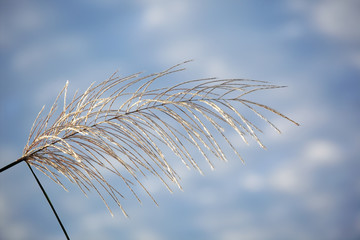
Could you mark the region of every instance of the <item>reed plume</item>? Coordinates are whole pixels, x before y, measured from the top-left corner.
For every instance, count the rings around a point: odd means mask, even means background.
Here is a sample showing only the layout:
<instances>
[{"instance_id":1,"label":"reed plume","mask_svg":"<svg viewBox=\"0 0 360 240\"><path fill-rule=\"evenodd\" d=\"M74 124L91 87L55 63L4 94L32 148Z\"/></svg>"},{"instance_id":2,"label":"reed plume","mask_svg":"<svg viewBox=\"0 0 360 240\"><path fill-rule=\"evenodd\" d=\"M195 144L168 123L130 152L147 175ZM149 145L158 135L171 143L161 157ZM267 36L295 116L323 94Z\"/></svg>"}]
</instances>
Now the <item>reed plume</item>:
<instances>
[{"instance_id":1,"label":"reed plume","mask_svg":"<svg viewBox=\"0 0 360 240\"><path fill-rule=\"evenodd\" d=\"M230 151L224 150L224 143L243 162L242 158L229 134L230 128L246 143L252 137L260 146L265 148L257 134L262 131L254 122L247 119L240 110L243 106L258 117L264 120L280 133L279 129L265 117L263 112L269 112L286 119L297 125L296 122L270 107L247 99L248 95L257 91L280 88L267 82L241 79L219 79L211 78L186 81L166 87L169 81L165 76L184 70L181 63L159 73L143 76L139 73L122 78L116 73L106 80L98 84L92 83L84 93L68 98L68 82L58 95L48 114L42 117L44 106L35 120L21 158L10 165L25 161L43 173L66 190L60 176L64 176L71 182L77 185L85 195L92 190L96 191L112 215L108 202L109 197L120 207L123 213L127 215L120 201L124 196L124 190L110 183L109 178L116 175L140 202L135 185L137 184L156 202L141 181L142 176L156 175L171 192L169 181L181 188L180 181L171 161L167 157L170 151L172 157L179 159L189 168L194 168L202 172L197 159L193 158L195 149L213 169L212 159L227 160Z\"/></svg>"}]
</instances>

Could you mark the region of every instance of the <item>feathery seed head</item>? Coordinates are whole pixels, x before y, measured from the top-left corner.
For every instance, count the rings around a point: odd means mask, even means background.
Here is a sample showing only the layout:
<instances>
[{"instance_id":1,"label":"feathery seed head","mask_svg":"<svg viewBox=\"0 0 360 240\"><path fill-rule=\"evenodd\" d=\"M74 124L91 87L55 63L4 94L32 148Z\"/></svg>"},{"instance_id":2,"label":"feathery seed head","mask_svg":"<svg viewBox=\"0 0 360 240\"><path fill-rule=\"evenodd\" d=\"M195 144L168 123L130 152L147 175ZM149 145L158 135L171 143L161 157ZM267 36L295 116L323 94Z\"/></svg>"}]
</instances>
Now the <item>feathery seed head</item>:
<instances>
[{"instance_id":1,"label":"feathery seed head","mask_svg":"<svg viewBox=\"0 0 360 240\"><path fill-rule=\"evenodd\" d=\"M96 85L94 83L82 94L75 94L70 102L67 102L68 80L45 118L40 118L43 108L35 120L23 153L28 158L28 162L64 188L59 173L78 186L85 194L92 189L96 191L112 214L104 193L111 197L127 216L119 200L124 197L120 191L120 187L115 187L108 182L109 173L119 177L137 199L140 200L135 191L133 181L137 182L152 199L157 203L141 182L140 177L149 174L157 176L171 192L166 178L181 188L179 177L166 156L170 152L184 163L188 168L192 167L203 173L194 157L196 151L201 154L213 169L211 159L216 158L227 162L227 153L224 149L225 144L239 159L243 160L225 130L230 128L235 131L246 144L249 137L255 139L261 147L264 147L256 133L262 131L252 122L246 119L240 112L240 108L250 109L255 115L264 120L279 132L281 131L263 115L260 110L271 112L298 125L296 122L268 106L245 99L251 93L258 91L279 88L266 82L241 79L216 79L212 78L186 81L172 86L156 88L154 83L169 75L183 70L178 64L162 72L145 76L137 74L122 78L116 73L106 80ZM59 97L63 94L64 98L62 111L56 116Z\"/></svg>"}]
</instances>

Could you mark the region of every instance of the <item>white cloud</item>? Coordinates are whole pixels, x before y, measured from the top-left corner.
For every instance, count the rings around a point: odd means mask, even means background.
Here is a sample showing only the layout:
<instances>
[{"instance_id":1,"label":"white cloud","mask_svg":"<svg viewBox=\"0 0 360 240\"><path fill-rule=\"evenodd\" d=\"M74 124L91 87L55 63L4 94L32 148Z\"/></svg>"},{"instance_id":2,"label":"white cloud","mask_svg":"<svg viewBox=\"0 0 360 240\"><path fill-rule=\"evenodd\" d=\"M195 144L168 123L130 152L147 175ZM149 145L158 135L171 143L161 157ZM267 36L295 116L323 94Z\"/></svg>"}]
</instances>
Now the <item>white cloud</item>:
<instances>
[{"instance_id":1,"label":"white cloud","mask_svg":"<svg viewBox=\"0 0 360 240\"><path fill-rule=\"evenodd\" d=\"M204 207L208 207L215 206L220 200L221 196L218 195L214 189L215 188L209 187L197 191L195 194L194 198L198 205Z\"/></svg>"},{"instance_id":2,"label":"white cloud","mask_svg":"<svg viewBox=\"0 0 360 240\"><path fill-rule=\"evenodd\" d=\"M231 68L229 67L229 63L221 57L219 56L209 56L203 59L206 61L203 61L202 59L204 70L206 71L204 71L208 76L215 77L219 77L223 78L230 77L235 77L234 74L230 74L233 72Z\"/></svg>"},{"instance_id":3,"label":"white cloud","mask_svg":"<svg viewBox=\"0 0 360 240\"><path fill-rule=\"evenodd\" d=\"M157 28L166 27L170 26L175 27L179 24L183 18L184 20L189 10L188 1L178 1L180 0L173 1L153 0L148 1L140 1L145 7L142 22L143 20L143 25L145 29L149 30Z\"/></svg>"},{"instance_id":4,"label":"white cloud","mask_svg":"<svg viewBox=\"0 0 360 240\"><path fill-rule=\"evenodd\" d=\"M29 33L42 27L48 22L43 19L49 19L49 11L32 6L25 3L21 3L22 7L12 8L11 15L8 15L8 12L0 17L0 47L9 47L17 42L16 40L24 40L18 38L25 33Z\"/></svg>"},{"instance_id":5,"label":"white cloud","mask_svg":"<svg viewBox=\"0 0 360 240\"><path fill-rule=\"evenodd\" d=\"M244 177L240 179L240 185L244 187L247 190L255 192L260 191L264 188L265 184L264 179L264 177L257 174L249 173L244 176Z\"/></svg>"},{"instance_id":6,"label":"white cloud","mask_svg":"<svg viewBox=\"0 0 360 240\"><path fill-rule=\"evenodd\" d=\"M318 139L317 139L310 142L305 146L304 153L304 159L308 165L315 167L320 166L334 165L335 164L340 162L343 154L341 152L341 148L336 144L335 143L328 140Z\"/></svg>"},{"instance_id":7,"label":"white cloud","mask_svg":"<svg viewBox=\"0 0 360 240\"><path fill-rule=\"evenodd\" d=\"M344 62L352 64L356 67L360 67L358 58L359 52L360 28L359 29L360 15L359 13L360 9L360 2L357 0L344 0L340 1L336 0L326 0L314 1L294 0L288 2L290 10L300 14L304 23L307 22L307 28L317 32L330 39L330 42L336 42L338 48L334 49L341 49L343 52L337 54L337 59L344 58Z\"/></svg>"},{"instance_id":8,"label":"white cloud","mask_svg":"<svg viewBox=\"0 0 360 240\"><path fill-rule=\"evenodd\" d=\"M1 234L0 232L0 237L2 237L5 239L27 239L31 234L30 226L25 224L25 223L18 219L14 219L14 217L11 213L10 209L8 208L9 204L7 203L8 199L6 199L2 193L0 196L0 211L1 215L0 222L1 229L0 227Z\"/></svg>"},{"instance_id":9,"label":"white cloud","mask_svg":"<svg viewBox=\"0 0 360 240\"><path fill-rule=\"evenodd\" d=\"M164 192L168 194L167 192L167 188L166 187L161 180L156 177L151 175L151 177L149 174L149 176L143 179L142 182L143 186L153 195L158 194ZM170 187L170 188L174 188L175 185L168 183ZM161 172L160 175L161 176L165 179L163 180L170 182L165 177L161 175ZM139 191L143 191L143 189L139 187Z\"/></svg>"},{"instance_id":10,"label":"white cloud","mask_svg":"<svg viewBox=\"0 0 360 240\"><path fill-rule=\"evenodd\" d=\"M360 37L360 29L358 25L360 21L360 16L359 12L360 8L360 2L356 0L344 0L340 1L336 0L327 0L325 1L321 1L315 6L313 14L314 19L319 29L320 30L330 35L341 39L352 40L358 41Z\"/></svg>"},{"instance_id":11,"label":"white cloud","mask_svg":"<svg viewBox=\"0 0 360 240\"><path fill-rule=\"evenodd\" d=\"M304 182L302 178L300 178L299 173L299 169L293 166L284 166L286 167L281 167L274 170L274 171L271 175L269 180L271 185L273 189L287 193L297 193L301 190L304 189Z\"/></svg>"},{"instance_id":12,"label":"white cloud","mask_svg":"<svg viewBox=\"0 0 360 240\"><path fill-rule=\"evenodd\" d=\"M179 34L173 41L165 42L158 53L158 58L160 62L164 63L163 65L170 63L176 63L187 60L195 60L186 66L193 72L201 73L201 75L197 75L198 78L214 77L223 78L229 78L240 77L239 72L245 72L243 67L238 65L234 66L234 63L226 56L214 53L212 43L207 39L200 35Z\"/></svg>"},{"instance_id":13,"label":"white cloud","mask_svg":"<svg viewBox=\"0 0 360 240\"><path fill-rule=\"evenodd\" d=\"M311 183L314 172L319 169L319 167L333 166L337 164L341 161L342 152L341 147L336 144L335 143L325 139L313 139L303 146L299 158L289 161L287 165L274 169L269 178L270 186L276 190L285 192L298 194L306 192L312 191Z\"/></svg>"},{"instance_id":14,"label":"white cloud","mask_svg":"<svg viewBox=\"0 0 360 240\"><path fill-rule=\"evenodd\" d=\"M261 239L266 239L269 237L269 233L268 231L264 231L263 229L260 231L257 229L250 227L251 228L241 229L230 229L225 231L220 234L220 239L222 240L226 240L245 239L254 239L252 240Z\"/></svg>"},{"instance_id":15,"label":"white cloud","mask_svg":"<svg viewBox=\"0 0 360 240\"><path fill-rule=\"evenodd\" d=\"M31 69L40 69L44 67L49 61L55 62L58 58L64 57L68 58L75 55L78 55L85 52L86 45L86 41L80 37L76 36L69 36L65 37L59 38L48 42L39 42L35 44L27 46L23 49L19 49L15 55L12 60L12 64L15 71L27 72Z\"/></svg>"},{"instance_id":16,"label":"white cloud","mask_svg":"<svg viewBox=\"0 0 360 240\"><path fill-rule=\"evenodd\" d=\"M140 230L134 231L133 232L133 239L144 240L160 240L165 239L160 233L148 228L147 229L143 228L140 228Z\"/></svg>"},{"instance_id":17,"label":"white cloud","mask_svg":"<svg viewBox=\"0 0 360 240\"><path fill-rule=\"evenodd\" d=\"M308 208L315 212L319 214L328 214L332 209L336 209L337 205L336 207L337 202L333 195L330 193L319 193L315 192L311 194L310 194L305 198L305 202Z\"/></svg>"},{"instance_id":18,"label":"white cloud","mask_svg":"<svg viewBox=\"0 0 360 240\"><path fill-rule=\"evenodd\" d=\"M115 0L81 0L79 1L83 4L86 4L95 5L96 7L103 8L117 7L122 4L123 4L123 1Z\"/></svg>"},{"instance_id":19,"label":"white cloud","mask_svg":"<svg viewBox=\"0 0 360 240\"><path fill-rule=\"evenodd\" d=\"M90 210L88 214L86 216L81 223L83 229L87 229L96 232L104 231L106 228L115 227L116 227L118 223L115 219L110 216L109 212L105 210L103 211L98 211Z\"/></svg>"},{"instance_id":20,"label":"white cloud","mask_svg":"<svg viewBox=\"0 0 360 240\"><path fill-rule=\"evenodd\" d=\"M303 25L300 22L292 21L291 22L285 23L283 28L282 28L280 33L281 33L283 37L290 39L296 39L303 36L305 33L305 29Z\"/></svg>"},{"instance_id":21,"label":"white cloud","mask_svg":"<svg viewBox=\"0 0 360 240\"><path fill-rule=\"evenodd\" d=\"M194 36L190 37L179 36L179 39L165 43L161 46L161 50L159 53L158 57L161 62L168 63L176 63L180 61L189 60L189 58L194 58L195 60L201 56L202 56L204 47L204 43L202 40L195 37ZM194 65L194 63L191 64Z\"/></svg>"},{"instance_id":22,"label":"white cloud","mask_svg":"<svg viewBox=\"0 0 360 240\"><path fill-rule=\"evenodd\" d=\"M357 0L344 0L340 1L336 0L326 0L314 1L294 0L287 3L290 10L295 11L300 13L304 16L309 18L312 27L314 27L319 31L328 35L336 38L346 40L353 40L357 41L360 36L360 28L357 26L360 21L360 15L358 14L360 9L360 2Z\"/></svg>"},{"instance_id":23,"label":"white cloud","mask_svg":"<svg viewBox=\"0 0 360 240\"><path fill-rule=\"evenodd\" d=\"M360 232L360 214L358 213L354 223L355 228L357 232Z\"/></svg>"},{"instance_id":24,"label":"white cloud","mask_svg":"<svg viewBox=\"0 0 360 240\"><path fill-rule=\"evenodd\" d=\"M355 52L352 54L351 55L352 62L354 65L355 66L360 69L360 50L359 52Z\"/></svg>"}]
</instances>

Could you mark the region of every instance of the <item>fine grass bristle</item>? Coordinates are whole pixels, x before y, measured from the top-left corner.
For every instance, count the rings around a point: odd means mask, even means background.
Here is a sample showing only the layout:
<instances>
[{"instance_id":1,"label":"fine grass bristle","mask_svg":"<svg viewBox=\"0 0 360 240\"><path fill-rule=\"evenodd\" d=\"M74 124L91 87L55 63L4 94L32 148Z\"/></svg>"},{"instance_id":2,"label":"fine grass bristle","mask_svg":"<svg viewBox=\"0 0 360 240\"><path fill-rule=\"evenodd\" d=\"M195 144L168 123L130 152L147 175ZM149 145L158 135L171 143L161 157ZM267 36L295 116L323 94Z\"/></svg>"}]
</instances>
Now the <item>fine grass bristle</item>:
<instances>
[{"instance_id":1,"label":"fine grass bristle","mask_svg":"<svg viewBox=\"0 0 360 240\"><path fill-rule=\"evenodd\" d=\"M241 79L216 79L212 78L186 81L168 87L165 77L183 70L181 63L159 73L143 76L136 74L126 77L121 77L116 73L106 80L96 85L92 84L83 94L76 94L68 101L68 81L59 94L47 115L41 118L43 108L35 120L22 156L31 164L65 189L60 179L60 174L79 187L85 193L95 189L111 213L107 200L109 196L121 209L127 215L120 202L125 190L109 182L109 173L118 176L132 194L140 201L134 186L135 182L156 202L144 185L140 182L141 176L154 175L162 181L170 191L167 179L181 188L179 176L173 168L172 163L166 156L170 152L180 160L189 168L194 168L201 172L198 161L193 158L195 149L213 169L212 158L227 161L229 152L224 150L224 144L242 161L241 156L230 137L229 128L247 144L249 138L253 138L261 147L265 148L257 135L260 130L252 120L248 120L240 111L242 107L252 112L255 117L262 119L280 133L278 128L265 117L261 110L273 113L298 125L296 122L268 106L245 99L251 93L280 87L265 82ZM63 101L58 100L63 94Z\"/></svg>"}]
</instances>

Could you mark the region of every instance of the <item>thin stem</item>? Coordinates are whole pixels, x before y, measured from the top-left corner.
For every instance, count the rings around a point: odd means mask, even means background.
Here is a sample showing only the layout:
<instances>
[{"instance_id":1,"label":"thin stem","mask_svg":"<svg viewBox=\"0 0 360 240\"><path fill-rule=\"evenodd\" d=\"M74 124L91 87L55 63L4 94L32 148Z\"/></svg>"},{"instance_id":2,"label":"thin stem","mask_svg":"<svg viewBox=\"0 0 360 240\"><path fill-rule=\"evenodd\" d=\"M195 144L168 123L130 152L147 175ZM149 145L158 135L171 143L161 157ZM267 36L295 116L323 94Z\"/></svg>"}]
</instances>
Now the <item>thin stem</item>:
<instances>
[{"instance_id":1,"label":"thin stem","mask_svg":"<svg viewBox=\"0 0 360 240\"><path fill-rule=\"evenodd\" d=\"M57 220L61 227L63 232L68 240L70 240L70 239L65 229L65 228L62 223L53 205L45 190L37 177L34 172L29 163L26 161L27 164L32 173L36 180L43 193L43 194L47 200L53 212L57 219Z\"/></svg>"},{"instance_id":2,"label":"thin stem","mask_svg":"<svg viewBox=\"0 0 360 240\"><path fill-rule=\"evenodd\" d=\"M14 166L23 161L27 160L28 156L24 156L11 163L7 165L0 169L0 172L2 172L8 169L9 168L13 167Z\"/></svg>"}]
</instances>

